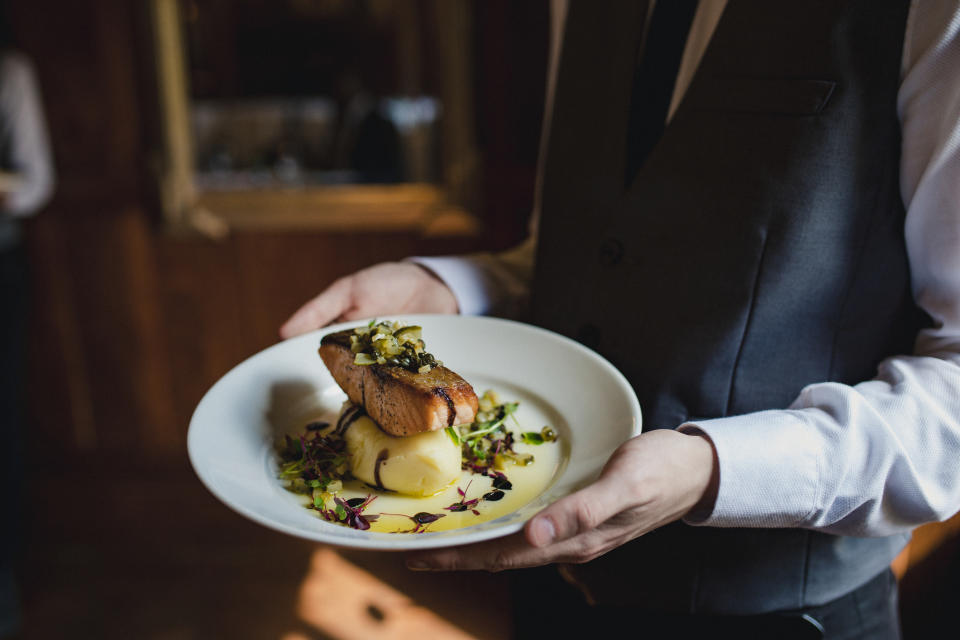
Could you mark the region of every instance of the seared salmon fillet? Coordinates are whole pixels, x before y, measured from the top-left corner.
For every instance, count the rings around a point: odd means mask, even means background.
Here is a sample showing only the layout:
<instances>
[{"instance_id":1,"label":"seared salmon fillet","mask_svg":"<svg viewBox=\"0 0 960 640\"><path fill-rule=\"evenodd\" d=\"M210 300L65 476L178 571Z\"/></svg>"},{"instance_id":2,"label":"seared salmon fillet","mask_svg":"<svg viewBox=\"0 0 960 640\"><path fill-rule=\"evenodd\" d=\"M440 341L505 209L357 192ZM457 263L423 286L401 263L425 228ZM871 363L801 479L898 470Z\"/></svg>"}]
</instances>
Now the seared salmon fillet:
<instances>
[{"instance_id":1,"label":"seared salmon fillet","mask_svg":"<svg viewBox=\"0 0 960 640\"><path fill-rule=\"evenodd\" d=\"M443 366L436 366L426 373L415 373L396 365L354 365L355 354L350 349L351 329L325 335L321 340L319 355L338 384L345 392L353 404L364 407L365 411L386 433L396 436L406 436L472 422L478 409L478 399L471 385L456 373Z\"/></svg>"}]
</instances>

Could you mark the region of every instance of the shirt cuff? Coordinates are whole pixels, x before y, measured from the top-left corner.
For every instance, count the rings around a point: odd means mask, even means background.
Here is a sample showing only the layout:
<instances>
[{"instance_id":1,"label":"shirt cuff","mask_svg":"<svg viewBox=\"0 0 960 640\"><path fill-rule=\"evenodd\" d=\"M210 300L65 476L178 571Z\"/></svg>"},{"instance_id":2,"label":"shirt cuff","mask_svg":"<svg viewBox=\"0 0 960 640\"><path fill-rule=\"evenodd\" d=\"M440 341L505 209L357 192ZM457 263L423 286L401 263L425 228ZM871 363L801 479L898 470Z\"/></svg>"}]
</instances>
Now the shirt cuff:
<instances>
[{"instance_id":1,"label":"shirt cuff","mask_svg":"<svg viewBox=\"0 0 960 640\"><path fill-rule=\"evenodd\" d=\"M752 527L779 528L800 526L815 510L818 499L820 474L819 465L821 449L814 429L810 429L801 411L778 410L752 413L739 416L684 423L679 431L707 434L716 449L719 467L719 488L715 505L711 513L685 518L686 524L722 527Z\"/></svg>"},{"instance_id":2,"label":"shirt cuff","mask_svg":"<svg viewBox=\"0 0 960 640\"><path fill-rule=\"evenodd\" d=\"M458 304L460 315L485 315L492 309L494 297L487 273L487 268L481 260L470 257L443 256L445 257L411 257L406 260L418 264L432 272L450 288Z\"/></svg>"}]
</instances>

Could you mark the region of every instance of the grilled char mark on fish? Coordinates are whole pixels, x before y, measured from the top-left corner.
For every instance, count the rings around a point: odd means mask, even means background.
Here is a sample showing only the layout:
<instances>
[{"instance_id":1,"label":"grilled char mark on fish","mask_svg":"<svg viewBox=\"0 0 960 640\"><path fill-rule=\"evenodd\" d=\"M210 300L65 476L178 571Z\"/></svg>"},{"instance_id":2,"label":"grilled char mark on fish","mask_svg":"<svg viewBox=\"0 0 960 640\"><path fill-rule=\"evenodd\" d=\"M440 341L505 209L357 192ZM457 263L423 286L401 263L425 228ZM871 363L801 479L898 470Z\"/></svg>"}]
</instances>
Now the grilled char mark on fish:
<instances>
[{"instance_id":1,"label":"grilled char mark on fish","mask_svg":"<svg viewBox=\"0 0 960 640\"><path fill-rule=\"evenodd\" d=\"M448 409L448 426L453 426L456 415L456 409L455 404L451 398L447 394L443 388L439 387L434 388L433 393L439 396L447 403Z\"/></svg>"},{"instance_id":2,"label":"grilled char mark on fish","mask_svg":"<svg viewBox=\"0 0 960 640\"><path fill-rule=\"evenodd\" d=\"M322 338L319 354L337 383L346 393L352 403L363 407L368 415L387 433L397 436L406 436L472 422L478 409L478 399L471 385L457 374L443 366L438 366L423 374L412 372L395 365L357 365L353 363L355 355L350 348L351 329L326 335Z\"/></svg>"}]
</instances>

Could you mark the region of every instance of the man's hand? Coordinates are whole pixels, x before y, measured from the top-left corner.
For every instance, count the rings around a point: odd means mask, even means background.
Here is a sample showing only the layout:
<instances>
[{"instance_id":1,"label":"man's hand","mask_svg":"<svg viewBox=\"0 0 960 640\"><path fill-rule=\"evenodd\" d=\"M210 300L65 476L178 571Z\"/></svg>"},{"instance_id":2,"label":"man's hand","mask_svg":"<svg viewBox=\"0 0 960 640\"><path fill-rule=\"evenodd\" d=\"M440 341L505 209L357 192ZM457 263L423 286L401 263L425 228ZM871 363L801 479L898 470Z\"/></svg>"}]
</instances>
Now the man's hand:
<instances>
[{"instance_id":1,"label":"man's hand","mask_svg":"<svg viewBox=\"0 0 960 640\"><path fill-rule=\"evenodd\" d=\"M550 505L528 522L524 531L507 538L461 547L409 554L407 563L410 568L424 570L501 570L537 566L555 562L570 563L586 562L652 530L682 517L693 510L710 510L715 499L718 476L714 448L707 437L668 430L654 430L629 440L615 451L596 482Z\"/></svg>"},{"instance_id":2,"label":"man's hand","mask_svg":"<svg viewBox=\"0 0 960 640\"><path fill-rule=\"evenodd\" d=\"M346 321L390 313L458 313L458 305L453 293L442 281L427 270L417 264L392 262L377 264L337 280L317 296L305 304L288 319L279 331L282 338L289 338L327 325L335 321Z\"/></svg>"}]
</instances>

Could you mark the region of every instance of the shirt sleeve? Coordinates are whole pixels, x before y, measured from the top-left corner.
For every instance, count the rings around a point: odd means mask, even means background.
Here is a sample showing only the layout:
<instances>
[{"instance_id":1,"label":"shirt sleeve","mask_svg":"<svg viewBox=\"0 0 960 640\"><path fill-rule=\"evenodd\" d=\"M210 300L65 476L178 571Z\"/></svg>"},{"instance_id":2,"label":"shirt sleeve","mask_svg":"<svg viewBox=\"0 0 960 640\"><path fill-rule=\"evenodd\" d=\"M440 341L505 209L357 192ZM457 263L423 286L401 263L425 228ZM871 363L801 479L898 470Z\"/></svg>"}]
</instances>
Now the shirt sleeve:
<instances>
[{"instance_id":1,"label":"shirt sleeve","mask_svg":"<svg viewBox=\"0 0 960 640\"><path fill-rule=\"evenodd\" d=\"M511 318L520 318L526 315L536 247L535 235L531 235L525 242L507 251L498 254L480 253L466 256L414 257L410 260L430 270L452 290L457 301L460 313L464 315L492 315Z\"/></svg>"},{"instance_id":2,"label":"shirt sleeve","mask_svg":"<svg viewBox=\"0 0 960 640\"><path fill-rule=\"evenodd\" d=\"M8 193L3 206L3 213L15 217L25 217L33 214L47 202L52 194L54 185L54 170L38 85L32 67L26 58L18 54L7 54L0 61L0 125L3 139L8 150L9 170L16 174L17 186Z\"/></svg>"},{"instance_id":3,"label":"shirt sleeve","mask_svg":"<svg viewBox=\"0 0 960 640\"><path fill-rule=\"evenodd\" d=\"M727 527L804 527L842 535L885 535L906 531L922 523L947 519L960 509L960 233L960 2L914 2L908 22L903 76L897 102L902 126L901 190L907 207L905 234L915 300L935 322L918 336L913 354L891 357L880 363L876 379L853 386L830 383L808 385L788 409L684 424L680 430L704 432L716 446L719 463L719 493L712 514L688 523Z\"/></svg>"}]
</instances>

